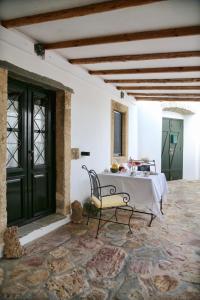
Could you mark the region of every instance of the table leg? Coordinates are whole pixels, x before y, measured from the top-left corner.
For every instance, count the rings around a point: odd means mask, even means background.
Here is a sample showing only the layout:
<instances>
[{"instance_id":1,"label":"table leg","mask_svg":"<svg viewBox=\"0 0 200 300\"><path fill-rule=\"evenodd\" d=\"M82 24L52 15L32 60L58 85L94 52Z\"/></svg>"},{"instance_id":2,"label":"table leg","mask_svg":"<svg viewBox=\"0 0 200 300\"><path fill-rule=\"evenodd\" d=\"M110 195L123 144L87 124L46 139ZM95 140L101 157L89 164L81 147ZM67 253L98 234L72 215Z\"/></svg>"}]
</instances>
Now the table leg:
<instances>
[{"instance_id":1,"label":"table leg","mask_svg":"<svg viewBox=\"0 0 200 300\"><path fill-rule=\"evenodd\" d=\"M163 210L163 205L162 198L161 196L160 206L160 210L162 214L163 216L164 214L162 208Z\"/></svg>"},{"instance_id":2,"label":"table leg","mask_svg":"<svg viewBox=\"0 0 200 300\"><path fill-rule=\"evenodd\" d=\"M151 227L152 221L157 217L153 214L151 214L151 218L150 222L148 226Z\"/></svg>"}]
</instances>

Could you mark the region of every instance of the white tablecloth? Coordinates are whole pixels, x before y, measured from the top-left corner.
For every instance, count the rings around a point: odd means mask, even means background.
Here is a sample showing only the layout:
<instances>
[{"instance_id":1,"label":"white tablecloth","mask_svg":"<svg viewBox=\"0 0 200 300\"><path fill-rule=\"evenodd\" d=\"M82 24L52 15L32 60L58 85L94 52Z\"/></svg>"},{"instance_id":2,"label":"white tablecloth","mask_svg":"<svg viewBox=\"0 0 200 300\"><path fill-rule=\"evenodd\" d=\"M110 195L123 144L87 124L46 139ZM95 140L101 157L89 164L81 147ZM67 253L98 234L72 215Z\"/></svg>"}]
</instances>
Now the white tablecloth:
<instances>
[{"instance_id":1,"label":"white tablecloth","mask_svg":"<svg viewBox=\"0 0 200 300\"><path fill-rule=\"evenodd\" d=\"M115 185L117 189L117 192L125 192L129 193L130 197L130 205L135 206L136 209L148 212L151 212L161 219L162 219L162 215L160 209L160 202L166 200L167 188L167 184L165 176L162 172L156 175L152 175L145 177L140 174L133 177L126 173L102 173L98 174L100 181L101 185Z\"/></svg>"}]
</instances>

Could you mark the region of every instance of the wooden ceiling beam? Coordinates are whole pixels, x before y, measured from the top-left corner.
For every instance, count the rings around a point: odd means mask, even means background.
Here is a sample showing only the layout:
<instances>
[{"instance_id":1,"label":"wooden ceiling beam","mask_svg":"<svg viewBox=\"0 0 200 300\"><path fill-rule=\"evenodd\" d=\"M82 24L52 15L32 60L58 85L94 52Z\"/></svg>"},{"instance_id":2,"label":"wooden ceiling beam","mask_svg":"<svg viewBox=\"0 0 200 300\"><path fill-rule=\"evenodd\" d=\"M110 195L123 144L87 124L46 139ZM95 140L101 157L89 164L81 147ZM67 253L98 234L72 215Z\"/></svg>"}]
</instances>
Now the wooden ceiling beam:
<instances>
[{"instance_id":1,"label":"wooden ceiling beam","mask_svg":"<svg viewBox=\"0 0 200 300\"><path fill-rule=\"evenodd\" d=\"M110 1L86 5L85 6L77 7L50 12L27 16L2 21L1 24L7 28L23 26L40 23L58 20L63 19L68 19L76 17L86 16L87 15L99 13L106 12L114 10L126 8L128 7L139 6L153 3L162 1L164 0L114 0Z\"/></svg>"},{"instance_id":2,"label":"wooden ceiling beam","mask_svg":"<svg viewBox=\"0 0 200 300\"><path fill-rule=\"evenodd\" d=\"M182 36L199 35L200 33L200 26L189 26L185 27L171 28L166 29L146 31L142 32L127 33L104 36L101 36L89 38L78 39L49 43L43 44L44 49L56 49L74 47L89 46L93 45L113 43L126 42L142 40L162 38L178 37Z\"/></svg>"},{"instance_id":3,"label":"wooden ceiling beam","mask_svg":"<svg viewBox=\"0 0 200 300\"><path fill-rule=\"evenodd\" d=\"M198 86L117 86L116 88L119 90L200 90L200 85Z\"/></svg>"},{"instance_id":4,"label":"wooden ceiling beam","mask_svg":"<svg viewBox=\"0 0 200 300\"><path fill-rule=\"evenodd\" d=\"M192 102L200 102L200 98L151 98L147 97L149 98L145 97L136 97L136 100L139 101L152 101L167 102L165 101L169 102L168 101L172 102L177 101Z\"/></svg>"},{"instance_id":5,"label":"wooden ceiling beam","mask_svg":"<svg viewBox=\"0 0 200 300\"><path fill-rule=\"evenodd\" d=\"M149 68L131 69L120 69L102 70L91 70L90 69L89 74L94 75L106 75L125 74L136 74L153 73L157 73L184 72L189 72L200 71L200 66L184 66L182 67L167 67Z\"/></svg>"},{"instance_id":6,"label":"wooden ceiling beam","mask_svg":"<svg viewBox=\"0 0 200 300\"><path fill-rule=\"evenodd\" d=\"M200 51L185 51L183 52L177 52L157 53L139 54L129 55L109 56L99 57L81 58L71 59L68 61L72 64L89 64L118 62L135 61L148 60L169 59L179 58L194 57L199 57L200 55Z\"/></svg>"},{"instance_id":7,"label":"wooden ceiling beam","mask_svg":"<svg viewBox=\"0 0 200 300\"><path fill-rule=\"evenodd\" d=\"M188 98L193 97L199 97L200 99L200 94L198 93L134 93L128 92L127 95L137 97L190 97Z\"/></svg>"},{"instance_id":8,"label":"wooden ceiling beam","mask_svg":"<svg viewBox=\"0 0 200 300\"><path fill-rule=\"evenodd\" d=\"M104 82L107 83L191 83L200 82L200 78L175 78L173 79L105 79Z\"/></svg>"}]
</instances>

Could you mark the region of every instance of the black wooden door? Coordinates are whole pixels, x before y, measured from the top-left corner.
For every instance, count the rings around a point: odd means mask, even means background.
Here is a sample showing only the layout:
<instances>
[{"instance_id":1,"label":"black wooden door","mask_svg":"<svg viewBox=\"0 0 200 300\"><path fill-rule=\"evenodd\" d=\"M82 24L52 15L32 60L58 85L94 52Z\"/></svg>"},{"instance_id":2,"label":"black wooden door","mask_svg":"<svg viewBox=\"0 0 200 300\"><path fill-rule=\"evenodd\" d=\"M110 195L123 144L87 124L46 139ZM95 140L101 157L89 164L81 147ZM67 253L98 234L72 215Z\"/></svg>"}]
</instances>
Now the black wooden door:
<instances>
[{"instance_id":1,"label":"black wooden door","mask_svg":"<svg viewBox=\"0 0 200 300\"><path fill-rule=\"evenodd\" d=\"M8 86L7 132L7 201L8 225L14 224L21 225L29 222L37 218L53 212L55 208L55 172L54 168L55 164L54 145L54 107L55 97L54 93L35 87L18 82L10 79Z\"/></svg>"},{"instance_id":2,"label":"black wooden door","mask_svg":"<svg viewBox=\"0 0 200 300\"><path fill-rule=\"evenodd\" d=\"M165 173L167 180L173 180L182 179L183 167L183 120L175 119L163 118L162 141L162 172Z\"/></svg>"}]
</instances>

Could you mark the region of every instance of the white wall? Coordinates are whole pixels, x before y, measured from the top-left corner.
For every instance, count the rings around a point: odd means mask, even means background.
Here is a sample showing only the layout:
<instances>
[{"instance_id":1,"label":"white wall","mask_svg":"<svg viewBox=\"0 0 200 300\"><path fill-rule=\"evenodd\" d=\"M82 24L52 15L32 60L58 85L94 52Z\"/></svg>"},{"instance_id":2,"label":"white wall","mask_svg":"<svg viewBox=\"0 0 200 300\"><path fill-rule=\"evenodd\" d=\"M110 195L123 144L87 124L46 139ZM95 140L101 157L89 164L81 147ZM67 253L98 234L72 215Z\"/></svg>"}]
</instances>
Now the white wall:
<instances>
[{"instance_id":1,"label":"white wall","mask_svg":"<svg viewBox=\"0 0 200 300\"><path fill-rule=\"evenodd\" d=\"M156 161L157 170L160 171L161 169L161 149L162 127L162 110L160 102L148 102L142 101L137 103L138 109L138 158L148 157L150 160L155 159Z\"/></svg>"},{"instance_id":2,"label":"white wall","mask_svg":"<svg viewBox=\"0 0 200 300\"><path fill-rule=\"evenodd\" d=\"M200 124L200 114L194 114L196 115L191 115L185 116L184 121L184 143L183 168L183 178L192 180L193 179L200 179L200 168L199 164L200 150L200 138L199 134Z\"/></svg>"},{"instance_id":3,"label":"white wall","mask_svg":"<svg viewBox=\"0 0 200 300\"><path fill-rule=\"evenodd\" d=\"M84 70L70 64L63 58L51 51L47 51L44 61L34 53L34 43L15 31L8 30L0 26L0 60L4 60L9 62L24 69L50 78L60 82L73 89L74 93L72 96L72 139L71 141L72 147L78 147L82 151L89 151L91 156L72 161L71 175L71 201L76 199L82 201L88 196L89 188L88 186L89 182L87 175L81 168L81 164L86 164L89 168L93 168L99 172L110 166L110 162L111 155L110 151L111 147L111 100L119 101L129 107L129 155L135 156L137 152L137 128L136 123L137 111L133 101L130 97L120 100L120 92L114 88L106 84L100 79L90 75Z\"/></svg>"},{"instance_id":4,"label":"white wall","mask_svg":"<svg viewBox=\"0 0 200 300\"><path fill-rule=\"evenodd\" d=\"M175 103L172 105L170 103L163 105L159 102L148 102L142 101L137 104L138 114L137 127L138 125L138 149L137 156L138 158L147 157L150 159L156 159L157 168L160 172L161 166L161 152L162 130L162 118L165 117L169 118L182 119L184 120L183 155L183 179L191 180L195 180L200 179L200 140L199 136L200 120L200 103L190 104ZM186 115L174 112L168 111L162 111L164 105L170 107L170 105L175 107L185 108L194 112L194 114Z\"/></svg>"}]
</instances>

